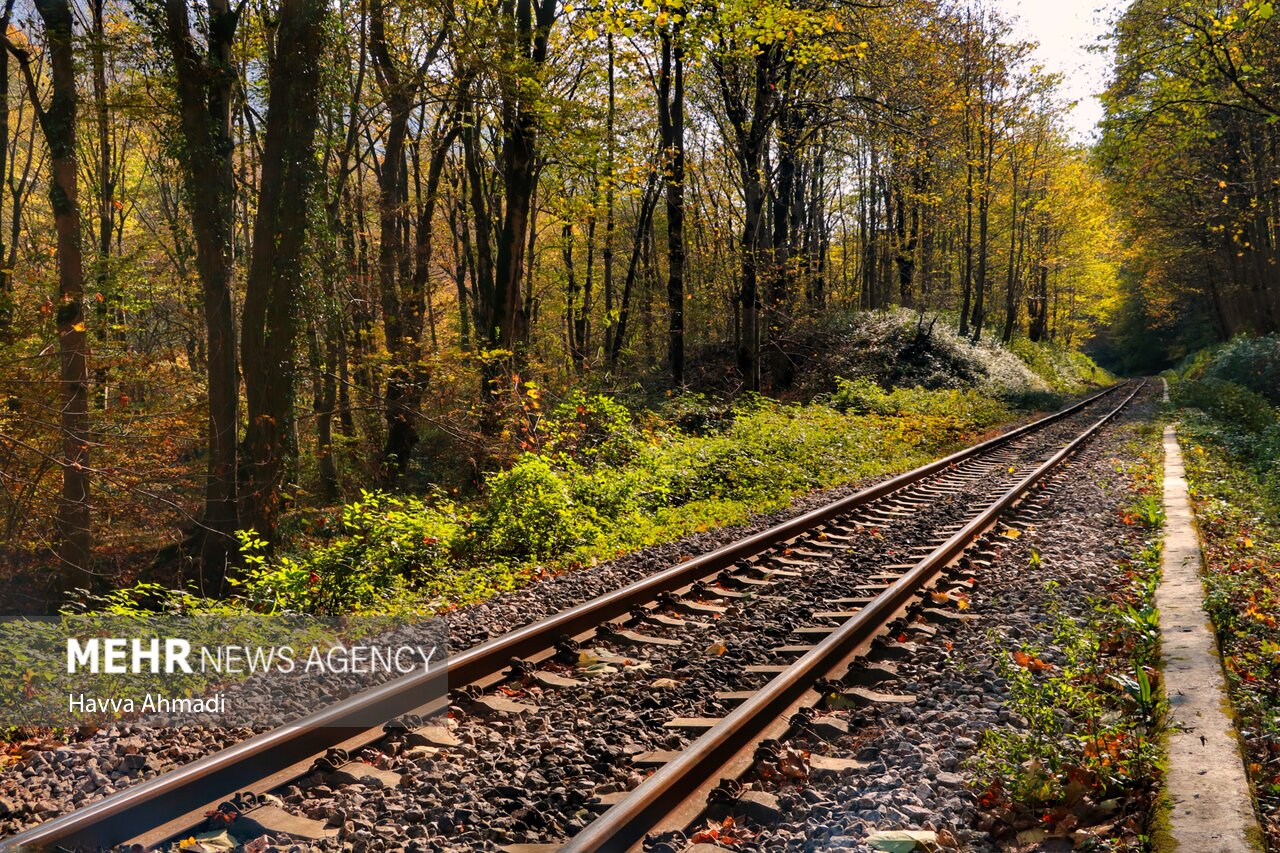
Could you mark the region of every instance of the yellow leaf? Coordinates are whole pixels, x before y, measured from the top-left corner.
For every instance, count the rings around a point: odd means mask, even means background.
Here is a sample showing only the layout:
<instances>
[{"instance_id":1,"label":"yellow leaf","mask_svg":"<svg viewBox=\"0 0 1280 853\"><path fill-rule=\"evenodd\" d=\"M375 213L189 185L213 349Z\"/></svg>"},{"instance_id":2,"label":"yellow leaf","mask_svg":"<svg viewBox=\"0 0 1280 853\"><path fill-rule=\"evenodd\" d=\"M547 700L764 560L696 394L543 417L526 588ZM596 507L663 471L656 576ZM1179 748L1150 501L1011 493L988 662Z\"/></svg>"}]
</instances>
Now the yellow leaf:
<instances>
[{"instance_id":1,"label":"yellow leaf","mask_svg":"<svg viewBox=\"0 0 1280 853\"><path fill-rule=\"evenodd\" d=\"M86 331L86 324L82 321L72 326L72 331L78 332L82 332Z\"/></svg>"},{"instance_id":2,"label":"yellow leaf","mask_svg":"<svg viewBox=\"0 0 1280 853\"><path fill-rule=\"evenodd\" d=\"M1015 539L1019 537L1022 533L1019 529L1010 528L1004 531L1003 535L1008 538Z\"/></svg>"},{"instance_id":3,"label":"yellow leaf","mask_svg":"<svg viewBox=\"0 0 1280 853\"><path fill-rule=\"evenodd\" d=\"M1252 548L1254 544L1252 539L1246 535L1243 539L1243 547L1247 549Z\"/></svg>"}]
</instances>

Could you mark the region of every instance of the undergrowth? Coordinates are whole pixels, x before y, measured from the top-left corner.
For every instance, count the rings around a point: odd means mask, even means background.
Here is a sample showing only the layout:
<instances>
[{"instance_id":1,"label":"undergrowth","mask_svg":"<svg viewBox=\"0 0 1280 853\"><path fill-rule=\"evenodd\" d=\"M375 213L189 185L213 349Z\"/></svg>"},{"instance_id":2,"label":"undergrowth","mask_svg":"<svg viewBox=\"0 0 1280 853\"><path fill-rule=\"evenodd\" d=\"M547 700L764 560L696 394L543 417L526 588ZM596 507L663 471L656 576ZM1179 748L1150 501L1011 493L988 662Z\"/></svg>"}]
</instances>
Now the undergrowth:
<instances>
[{"instance_id":1,"label":"undergrowth","mask_svg":"<svg viewBox=\"0 0 1280 853\"><path fill-rule=\"evenodd\" d=\"M902 308L888 311L832 313L814 331L814 357L798 383L814 393L831 393L837 376L871 380L883 388L972 389L1016 407L1037 408L1053 407L1065 396L1081 394L1089 387L1107 384L1115 378L1082 354L1052 342L1033 342L1020 338L1005 346L987 337L976 343L956 333L954 316L923 314Z\"/></svg>"},{"instance_id":2,"label":"undergrowth","mask_svg":"<svg viewBox=\"0 0 1280 853\"><path fill-rule=\"evenodd\" d=\"M306 548L270 558L256 537L244 535L243 543L249 567L239 582L242 595L255 606L329 613L354 608L383 608L415 598L441 610L484 599L540 575L570 570L688 534L747 521L753 514L781 509L798 495L911 468L980 437L989 428L1015 415L1009 407L973 392L905 390L883 393L849 382L827 404L785 405L758 398L693 433L665 424L640 427L608 397L576 395L540 422L529 451L506 470L489 476L480 500L462 505L442 498L396 497L374 492L343 508L340 517L319 517Z\"/></svg>"},{"instance_id":3,"label":"undergrowth","mask_svg":"<svg viewBox=\"0 0 1280 853\"><path fill-rule=\"evenodd\" d=\"M525 451L502 470L486 475L478 496L463 500L437 491L420 497L369 492L344 507L303 516L290 528L292 539L271 553L252 531L242 534L243 569L235 579L237 599L249 609L329 614L365 611L441 612L489 598L538 578L595 564L654 544L749 520L754 515L782 509L801 494L907 470L980 438L994 426L1033 408L1056 408L1059 391L1083 392L1086 381L1110 379L1079 359L1040 345L1021 345L1033 367L999 346L957 341L949 330L929 330L927 346L919 340L919 329L897 314L865 319L860 331L892 348L923 347L933 387L895 387L865 375L834 376L829 391L804 404L778 402L758 395L744 395L731 405L690 394L674 396L653 409L628 408L612 396L575 391L544 413L538 389L529 382L521 435L511 437Z\"/></svg>"},{"instance_id":4,"label":"undergrowth","mask_svg":"<svg viewBox=\"0 0 1280 853\"><path fill-rule=\"evenodd\" d=\"M1207 565L1206 603L1216 630L1240 731L1248 753L1247 764L1271 850L1280 850L1280 624L1276 621L1280 610L1280 417L1272 404L1280 400L1280 337L1239 340L1194 356L1172 377L1171 398L1180 407L1177 414L1189 481Z\"/></svg>"},{"instance_id":5,"label":"undergrowth","mask_svg":"<svg viewBox=\"0 0 1280 853\"><path fill-rule=\"evenodd\" d=\"M1280 438L1280 356L1280 335L1267 338L1241 338L1193 356L1171 378L1171 398L1177 406L1178 428L1206 563L1206 604L1216 630L1240 731L1248 756L1247 767L1264 823L1269 849L1280 850L1280 622Z\"/></svg>"}]
</instances>

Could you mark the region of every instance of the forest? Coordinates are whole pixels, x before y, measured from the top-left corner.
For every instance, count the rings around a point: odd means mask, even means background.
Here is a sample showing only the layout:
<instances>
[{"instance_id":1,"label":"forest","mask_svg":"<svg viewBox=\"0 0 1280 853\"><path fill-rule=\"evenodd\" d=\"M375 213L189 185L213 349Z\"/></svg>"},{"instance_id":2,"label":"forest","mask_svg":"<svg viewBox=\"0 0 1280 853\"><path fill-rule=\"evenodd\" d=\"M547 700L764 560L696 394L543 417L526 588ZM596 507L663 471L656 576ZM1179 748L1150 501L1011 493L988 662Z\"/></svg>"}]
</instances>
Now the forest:
<instances>
[{"instance_id":1,"label":"forest","mask_svg":"<svg viewBox=\"0 0 1280 853\"><path fill-rule=\"evenodd\" d=\"M369 0L337 5L318 0L5 0L0 88L0 557L21 607L148 577L216 596L268 564L316 585L315 569L280 554L351 537L410 549L392 562L427 566L463 527L491 558L536 561L581 541L586 522L541 514L549 494L564 506L590 504L555 469L659 440L657 420L702 424L734 410L805 402L821 393L941 419L996 403L959 390L930 410L869 371L826 376L831 348L867 317L898 317L907 350L939 339L1048 357L1084 347L1115 371L1156 371L1211 341L1280 329L1278 113L1280 41L1270 1L1136 0L1116 21L1114 73L1098 138L1084 143L1068 130L1060 83L996 9L975 2L803 0ZM684 501L667 476L634 487L650 504ZM593 523L604 530L622 498L593 496Z\"/></svg>"}]
</instances>

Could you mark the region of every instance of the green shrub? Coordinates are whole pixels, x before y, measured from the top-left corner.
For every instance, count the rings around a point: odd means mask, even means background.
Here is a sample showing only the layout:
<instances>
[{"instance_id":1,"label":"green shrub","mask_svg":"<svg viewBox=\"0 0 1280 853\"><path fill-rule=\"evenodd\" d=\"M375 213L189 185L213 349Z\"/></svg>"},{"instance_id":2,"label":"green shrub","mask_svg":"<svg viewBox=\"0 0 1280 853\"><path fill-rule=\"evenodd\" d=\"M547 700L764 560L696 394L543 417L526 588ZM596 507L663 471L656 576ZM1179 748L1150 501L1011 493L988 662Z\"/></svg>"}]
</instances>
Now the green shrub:
<instances>
[{"instance_id":1,"label":"green shrub","mask_svg":"<svg viewBox=\"0 0 1280 853\"><path fill-rule=\"evenodd\" d=\"M1230 427L1258 434L1264 433L1277 422L1276 413L1266 398L1235 382L1217 378L1208 377L1201 379L1174 383L1171 397L1179 406L1199 409Z\"/></svg>"},{"instance_id":2,"label":"green shrub","mask_svg":"<svg viewBox=\"0 0 1280 853\"><path fill-rule=\"evenodd\" d=\"M543 452L562 462L574 462L586 466L622 464L633 458L641 442L640 434L633 424L630 411L612 397L599 394L589 395L576 389L567 400L556 407L540 427L543 434Z\"/></svg>"},{"instance_id":3,"label":"green shrub","mask_svg":"<svg viewBox=\"0 0 1280 853\"><path fill-rule=\"evenodd\" d=\"M829 397L829 404L838 411L846 413L861 414L873 413L880 414L892 414L893 410L889 395L874 381L864 378L847 379L842 377L836 377L836 391Z\"/></svg>"},{"instance_id":4,"label":"green shrub","mask_svg":"<svg viewBox=\"0 0 1280 853\"><path fill-rule=\"evenodd\" d=\"M1013 413L1000 400L973 389L947 389L931 390L919 387L885 390L875 383L865 378L848 379L836 377L837 390L827 399L827 404L839 411L852 414L873 414L902 417L911 416L954 419L979 427L1009 419Z\"/></svg>"},{"instance_id":5,"label":"green shrub","mask_svg":"<svg viewBox=\"0 0 1280 853\"><path fill-rule=\"evenodd\" d=\"M259 607L317 613L339 613L384 601L414 579L446 571L455 551L463 539L465 520L451 502L439 501L432 506L419 499L365 492L360 500L343 507L339 538L332 544L316 548L300 557L283 556L270 560L265 553L266 544L251 531L241 533L241 552L247 569L237 581L247 598Z\"/></svg>"},{"instance_id":6,"label":"green shrub","mask_svg":"<svg viewBox=\"0 0 1280 853\"><path fill-rule=\"evenodd\" d=\"M545 457L526 453L511 469L491 476L487 482L488 498L478 525L481 538L479 549L492 555L539 560L546 559L593 540L599 533L590 514L577 505L566 482Z\"/></svg>"},{"instance_id":7,"label":"green shrub","mask_svg":"<svg viewBox=\"0 0 1280 853\"><path fill-rule=\"evenodd\" d=\"M681 432L696 435L705 435L722 430L731 424L736 412L730 403L711 401L706 395L699 393L684 393L673 395L663 403L659 413L662 419L672 424Z\"/></svg>"},{"instance_id":8,"label":"green shrub","mask_svg":"<svg viewBox=\"0 0 1280 853\"><path fill-rule=\"evenodd\" d=\"M1079 394L1089 387L1108 384L1115 379L1112 375L1098 366L1085 354L1049 341L1033 342L1023 337L1012 341L1008 346L1035 374L1046 382L1054 391L1069 394Z\"/></svg>"},{"instance_id":9,"label":"green shrub","mask_svg":"<svg viewBox=\"0 0 1280 853\"><path fill-rule=\"evenodd\" d=\"M508 470L488 475L483 492L465 511L439 499L430 502L371 493L346 509L325 545L268 559L256 537L246 534L244 588L257 607L322 612L364 608L443 607L477 601L521 584L542 571L573 566L722 525L745 522L752 514L783 508L798 494L904 470L970 442L983 430L1013 413L999 400L974 390L881 389L866 381L844 382L829 405L788 405L750 394L733 405L671 399L662 416L650 414L643 431L624 406L608 396L575 394L551 412L534 433L539 451L526 453ZM703 432L690 434L676 423L693 414Z\"/></svg>"},{"instance_id":10,"label":"green shrub","mask_svg":"<svg viewBox=\"0 0 1280 853\"><path fill-rule=\"evenodd\" d=\"M1272 405L1280 406L1280 334L1263 337L1237 337L1216 350L1202 367L1204 378L1231 382L1266 398Z\"/></svg>"}]
</instances>

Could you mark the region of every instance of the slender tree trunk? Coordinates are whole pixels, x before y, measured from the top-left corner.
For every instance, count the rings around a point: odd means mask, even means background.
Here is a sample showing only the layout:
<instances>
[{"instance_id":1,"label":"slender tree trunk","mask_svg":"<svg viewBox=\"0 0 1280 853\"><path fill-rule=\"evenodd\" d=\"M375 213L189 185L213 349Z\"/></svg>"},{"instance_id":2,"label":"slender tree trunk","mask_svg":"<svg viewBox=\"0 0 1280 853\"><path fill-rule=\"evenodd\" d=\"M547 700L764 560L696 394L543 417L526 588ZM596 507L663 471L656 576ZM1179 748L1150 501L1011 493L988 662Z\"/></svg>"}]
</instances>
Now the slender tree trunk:
<instances>
[{"instance_id":1,"label":"slender tree trunk","mask_svg":"<svg viewBox=\"0 0 1280 853\"><path fill-rule=\"evenodd\" d=\"M608 354L611 365L617 363L626 344L628 326L632 310L632 297L633 289L640 266L645 239L649 231L650 222L658 197L657 171L650 173L641 201L632 248L618 311L618 318L612 342L613 348Z\"/></svg>"},{"instance_id":2,"label":"slender tree trunk","mask_svg":"<svg viewBox=\"0 0 1280 853\"><path fill-rule=\"evenodd\" d=\"M6 341L12 336L13 302L12 262L7 262L0 269L0 342ZM10 106L8 96L0 99L0 179L7 179L12 165L8 161L10 130ZM0 48L0 92L8 93L10 89L10 77L9 52ZM6 0L3 14L0 18L0 27L7 34L15 0ZM0 259L6 259L8 251L5 245L3 232L0 230ZM12 224L17 224L16 209ZM15 191L15 208L17 196ZM16 240L11 242L16 245Z\"/></svg>"},{"instance_id":3,"label":"slender tree trunk","mask_svg":"<svg viewBox=\"0 0 1280 853\"><path fill-rule=\"evenodd\" d=\"M585 371L587 362L590 357L590 318L594 286L596 211L597 198L593 198L592 213L588 221L586 240L586 257L585 272L581 298L581 305L576 315L574 335L577 347L581 355L581 362L575 366L579 373Z\"/></svg>"},{"instance_id":4,"label":"slender tree trunk","mask_svg":"<svg viewBox=\"0 0 1280 853\"><path fill-rule=\"evenodd\" d=\"M684 209L685 152L684 147L684 50L680 24L673 24L662 32L662 70L659 86L659 112L666 163L666 191L668 266L667 296L668 310L668 361L672 387L678 389L685 385L685 361L684 274L685 270Z\"/></svg>"},{"instance_id":5,"label":"slender tree trunk","mask_svg":"<svg viewBox=\"0 0 1280 853\"><path fill-rule=\"evenodd\" d=\"M1011 152L1011 203L1009 256L1006 281L1005 320L1002 335L1002 341L1007 344L1011 341L1017 320L1018 295L1016 291L1018 255L1017 251L1019 227L1019 208L1018 185L1019 167L1016 152Z\"/></svg>"},{"instance_id":6,"label":"slender tree trunk","mask_svg":"<svg viewBox=\"0 0 1280 853\"><path fill-rule=\"evenodd\" d=\"M964 260L962 278L962 298L959 333L963 337L969 334L969 315L971 304L973 281L973 246L974 192L973 188L974 178L974 168L971 161L971 155L967 154L965 194ZM969 138L970 132L967 128L969 120L966 115L966 152L970 150Z\"/></svg>"},{"instance_id":7,"label":"slender tree trunk","mask_svg":"<svg viewBox=\"0 0 1280 853\"><path fill-rule=\"evenodd\" d=\"M581 371L581 351L577 336L577 318L579 289L573 257L574 241L572 221L566 218L561 230L561 252L564 265L566 285L566 301L565 320L567 353L571 365L576 373Z\"/></svg>"},{"instance_id":8,"label":"slender tree trunk","mask_svg":"<svg viewBox=\"0 0 1280 853\"><path fill-rule=\"evenodd\" d=\"M467 275L471 256L466 209L466 173L465 168L460 167L456 187L456 197L450 208L450 224L454 237L454 253L455 257L454 278L458 303L459 329L459 346L461 351L466 352L471 349L471 320L467 286Z\"/></svg>"},{"instance_id":9,"label":"slender tree trunk","mask_svg":"<svg viewBox=\"0 0 1280 853\"><path fill-rule=\"evenodd\" d=\"M115 229L114 182L111 136L107 98L105 14L105 0L94 0L90 3L92 28L91 57L99 191L95 275L97 290L100 299L98 340L106 340L110 335L111 326L120 322L119 296L110 285L110 258L112 241ZM97 406L104 409L109 405L111 370L103 363L96 370Z\"/></svg>"},{"instance_id":10,"label":"slender tree trunk","mask_svg":"<svg viewBox=\"0 0 1280 853\"><path fill-rule=\"evenodd\" d=\"M61 587L89 586L93 578L89 567L91 556L88 396L89 392L88 361L90 353L85 321L76 141L76 107L77 97L73 15L69 0L36 0L35 7L44 24L51 77L51 96L47 109L43 106L25 54L19 54L30 98L50 152L51 176L49 195L55 222L59 292L56 323L59 340L61 392L60 408L62 487L56 516L57 546L61 567L58 580Z\"/></svg>"},{"instance_id":11,"label":"slender tree trunk","mask_svg":"<svg viewBox=\"0 0 1280 853\"><path fill-rule=\"evenodd\" d=\"M379 233L378 278L385 341L390 360L384 395L384 413L386 421L386 442L383 452L383 481L391 486L405 470L417 438L411 407L406 404L412 382L411 369L407 363L412 358L411 333L400 297L399 281L406 253L403 230L403 213L407 192L403 181L407 133L411 110L410 93L386 40L386 10L384 0L370 0L370 51L389 116L383 144L381 166L378 176L379 202Z\"/></svg>"},{"instance_id":12,"label":"slender tree trunk","mask_svg":"<svg viewBox=\"0 0 1280 853\"><path fill-rule=\"evenodd\" d=\"M606 354L611 354L613 350L614 324L614 284L613 267L615 220L615 147L616 143L614 130L615 116L615 68L614 37L611 31L606 37L607 49L608 102L606 117L606 172L605 181L606 211L604 245L602 251L602 282L605 318L604 325L603 347Z\"/></svg>"}]
</instances>

